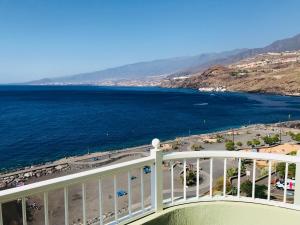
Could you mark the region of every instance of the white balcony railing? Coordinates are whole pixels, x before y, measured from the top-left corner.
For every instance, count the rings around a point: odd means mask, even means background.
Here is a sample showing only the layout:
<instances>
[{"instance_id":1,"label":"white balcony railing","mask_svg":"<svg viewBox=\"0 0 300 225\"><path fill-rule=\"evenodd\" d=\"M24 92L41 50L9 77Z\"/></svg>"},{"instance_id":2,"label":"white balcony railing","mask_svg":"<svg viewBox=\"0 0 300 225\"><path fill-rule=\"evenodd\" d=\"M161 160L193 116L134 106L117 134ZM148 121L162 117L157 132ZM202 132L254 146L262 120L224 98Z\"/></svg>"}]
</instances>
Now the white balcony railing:
<instances>
[{"instance_id":1,"label":"white balcony railing","mask_svg":"<svg viewBox=\"0 0 300 225\"><path fill-rule=\"evenodd\" d=\"M0 225L4 225L4 217L2 207L5 203L17 200L21 201L22 224L27 225L28 223L26 216L26 198L36 194L43 194L44 214L44 220L42 224L49 225L49 210L48 206L51 199L48 194L52 190L64 189L64 225L70 225L69 216L70 209L68 203L68 194L70 185L81 184L82 204L77 207L82 209L82 224L124 224L152 213L160 211L165 207L192 202L205 201L243 201L271 205L293 209L300 210L300 185L297 185L297 180L300 180L300 157L276 154L254 153L222 151L205 151L181 152L164 154L159 148L160 144L158 139L154 139L152 143L154 149L151 150L151 155L140 159L108 166L44 181L31 184L6 190L0 191ZM287 185L284 186L283 197L282 201L275 201L271 199L271 191L272 165L274 162L284 162L286 166L284 180L288 180L288 167L291 163L296 164L296 185L294 193L294 202L291 203L287 202ZM98 189L99 207L98 219L92 222L87 219L87 204L86 199L87 193L86 182L97 179L97 186L93 187ZM102 184L103 178L111 177L113 180L113 201L114 209L113 218L109 221L104 220L103 213ZM267 187L267 199L259 199L255 198L256 168L257 162L261 160L268 162ZM252 160L252 197L247 197L241 196L241 160L246 159ZM128 207L125 214L118 211L118 204L117 193L118 185L117 174L127 174L128 184ZM136 211L132 211L132 198L133 194L131 184L131 171L137 168L140 172L141 185L140 210ZM237 191L236 195L228 194L226 188L226 181L228 161L235 158L237 162L238 172L236 185ZM145 205L143 169L146 165L151 167L151 201L150 206L146 207ZM182 196L175 196L175 183L174 166L176 161L182 161L182 171L183 175ZM221 164L223 179L223 189L221 194L213 195L214 175L214 163L218 163L219 169ZM187 181L186 177L187 163L192 161L196 166L196 184L193 190L187 190ZM206 193L200 194L200 163L206 161L208 165L208 189ZM170 190L164 192L163 183L169 182ZM169 173L170 180L166 180L165 173Z\"/></svg>"},{"instance_id":2,"label":"white balcony railing","mask_svg":"<svg viewBox=\"0 0 300 225\"><path fill-rule=\"evenodd\" d=\"M202 201L214 201L218 200L227 201L240 201L258 203L300 210L300 186L296 184L294 192L294 200L293 204L287 202L287 189L288 185L284 185L283 197L282 201L278 201L271 200L271 180L272 174L276 171L272 171L272 164L279 162L285 163L285 171L284 184L288 179L288 171L290 163L296 164L296 181L300 174L300 156L293 156L277 154L263 153L243 152L221 151L201 151L197 152L183 152L167 154L163 156L163 160L172 162L182 160L183 162L183 197L174 198L174 180L173 162L170 167L171 179L171 199L165 199L163 207L176 205L184 203ZM255 198L256 177L257 161L267 161L268 173L266 177L267 181L267 198L265 199ZM248 159L252 160L252 197L247 197L241 196L241 161L244 159ZM238 170L237 181L237 192L235 196L226 192L227 163L229 159L237 159ZM209 159L209 189L208 194L200 197L199 190L199 165L200 159ZM196 178L197 182L194 197L187 198L186 174L185 174L187 166L187 160L194 160L196 161ZM222 194L220 194L213 196L213 181L214 159L219 159L219 164L223 159L223 187Z\"/></svg>"}]
</instances>

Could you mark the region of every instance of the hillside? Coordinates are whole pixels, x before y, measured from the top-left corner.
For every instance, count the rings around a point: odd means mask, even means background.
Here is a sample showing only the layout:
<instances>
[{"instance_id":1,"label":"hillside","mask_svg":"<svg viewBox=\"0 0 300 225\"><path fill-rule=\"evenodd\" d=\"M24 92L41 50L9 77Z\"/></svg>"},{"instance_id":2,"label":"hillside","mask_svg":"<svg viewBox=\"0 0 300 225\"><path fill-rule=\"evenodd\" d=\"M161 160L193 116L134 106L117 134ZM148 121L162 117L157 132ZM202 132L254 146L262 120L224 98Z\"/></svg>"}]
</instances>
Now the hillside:
<instances>
[{"instance_id":1,"label":"hillside","mask_svg":"<svg viewBox=\"0 0 300 225\"><path fill-rule=\"evenodd\" d=\"M112 85L120 83L131 83L128 81L133 81L134 84L138 81L149 83L150 80L154 82L163 78L171 74L179 73L183 71L189 70L189 68L199 68L203 64L222 58L227 58L244 51L244 49L239 49L237 50L228 51L217 53L207 53L199 55L186 57L180 57L143 62L136 63L108 69L99 71L74 75L55 78L47 78L35 81L30 82L30 84L99 84L110 84Z\"/></svg>"},{"instance_id":2,"label":"hillside","mask_svg":"<svg viewBox=\"0 0 300 225\"><path fill-rule=\"evenodd\" d=\"M277 52L269 53L259 54L254 57L247 58L236 63L226 66L219 65L213 66L203 72L194 73L194 74L188 77L175 77L164 80L160 85L164 87L170 87L191 88L209 91L221 90L246 92L269 93L275 93L287 95L295 95L300 96L300 51L292 51L294 52L275 53Z\"/></svg>"},{"instance_id":3,"label":"hillside","mask_svg":"<svg viewBox=\"0 0 300 225\"><path fill-rule=\"evenodd\" d=\"M135 63L99 71L55 78L47 78L30 82L27 84L48 85L70 85L77 84L100 85L113 85L136 86L154 86L160 84L161 81L167 77L171 78L172 77L184 76L202 72L214 65L221 65L226 66L257 55L269 52L279 52L300 50L300 34L293 37L276 41L269 45L262 48L246 49L240 49L216 53L209 53L186 57L180 57L143 62Z\"/></svg>"}]
</instances>

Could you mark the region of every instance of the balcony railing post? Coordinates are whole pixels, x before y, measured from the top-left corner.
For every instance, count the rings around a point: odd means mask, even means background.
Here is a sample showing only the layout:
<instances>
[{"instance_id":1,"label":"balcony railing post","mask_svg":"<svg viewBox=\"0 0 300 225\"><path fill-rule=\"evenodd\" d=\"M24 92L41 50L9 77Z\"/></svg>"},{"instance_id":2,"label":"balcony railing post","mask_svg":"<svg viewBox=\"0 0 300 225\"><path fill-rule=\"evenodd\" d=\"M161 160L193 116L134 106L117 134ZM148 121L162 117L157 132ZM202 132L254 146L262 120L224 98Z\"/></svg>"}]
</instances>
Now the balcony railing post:
<instances>
[{"instance_id":1,"label":"balcony railing post","mask_svg":"<svg viewBox=\"0 0 300 225\"><path fill-rule=\"evenodd\" d=\"M0 203L0 225L3 225L3 221L2 208L2 203Z\"/></svg>"},{"instance_id":2,"label":"balcony railing post","mask_svg":"<svg viewBox=\"0 0 300 225\"><path fill-rule=\"evenodd\" d=\"M294 200L294 204L299 205L300 207L300 163L296 163L296 168L295 185L295 189ZM298 151L296 157L300 158L300 151Z\"/></svg>"},{"instance_id":3,"label":"balcony railing post","mask_svg":"<svg viewBox=\"0 0 300 225\"><path fill-rule=\"evenodd\" d=\"M153 148L155 149L151 149L151 156L156 159L155 160L155 164L151 166L151 200L152 206L155 210L157 212L161 211L163 208L163 185L162 168L163 156L162 152L160 148L160 143L159 139L153 139L152 144Z\"/></svg>"}]
</instances>

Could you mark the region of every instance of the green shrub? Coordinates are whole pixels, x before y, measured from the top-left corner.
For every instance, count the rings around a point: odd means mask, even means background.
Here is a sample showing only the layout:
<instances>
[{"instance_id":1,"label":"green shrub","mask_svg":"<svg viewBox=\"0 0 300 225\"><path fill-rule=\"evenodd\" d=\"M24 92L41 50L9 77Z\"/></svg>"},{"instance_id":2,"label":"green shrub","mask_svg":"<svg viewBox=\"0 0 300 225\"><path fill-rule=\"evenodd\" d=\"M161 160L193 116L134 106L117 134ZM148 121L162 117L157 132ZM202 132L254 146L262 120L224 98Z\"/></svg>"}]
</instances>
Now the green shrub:
<instances>
[{"instance_id":1,"label":"green shrub","mask_svg":"<svg viewBox=\"0 0 300 225\"><path fill-rule=\"evenodd\" d=\"M263 167L265 168L262 168L260 172L260 176L262 176L262 177L267 175L268 173L268 167Z\"/></svg>"},{"instance_id":2,"label":"green shrub","mask_svg":"<svg viewBox=\"0 0 300 225\"><path fill-rule=\"evenodd\" d=\"M218 178L217 179L213 189L214 192L222 192L223 190L224 179L223 176ZM227 179L226 182L226 192L229 192L231 189L231 184L229 179Z\"/></svg>"},{"instance_id":3,"label":"green shrub","mask_svg":"<svg viewBox=\"0 0 300 225\"><path fill-rule=\"evenodd\" d=\"M266 185L257 185L256 183L255 188L255 198L261 198L263 199L267 198L266 192L268 188L267 187ZM251 197L252 195L252 182L249 180L246 181L242 183L240 188L241 192L246 194L247 197Z\"/></svg>"},{"instance_id":4,"label":"green shrub","mask_svg":"<svg viewBox=\"0 0 300 225\"><path fill-rule=\"evenodd\" d=\"M186 174L186 185L189 186L195 185L197 180L197 176L196 171L190 170L187 169ZM183 173L182 172L181 178L182 184L184 180L183 178L184 178ZM198 178L201 179L201 177Z\"/></svg>"},{"instance_id":5,"label":"green shrub","mask_svg":"<svg viewBox=\"0 0 300 225\"><path fill-rule=\"evenodd\" d=\"M276 169L280 177L284 178L285 176L285 171L286 163L282 162L280 163L278 163L276 167ZM288 173L288 177L293 178L291 177L295 177L296 167L296 165L294 164L289 164Z\"/></svg>"},{"instance_id":6,"label":"green shrub","mask_svg":"<svg viewBox=\"0 0 300 225\"><path fill-rule=\"evenodd\" d=\"M298 134L293 134L293 136L291 136L294 141L300 142L300 133L296 133Z\"/></svg>"},{"instance_id":7,"label":"green shrub","mask_svg":"<svg viewBox=\"0 0 300 225\"><path fill-rule=\"evenodd\" d=\"M264 142L270 146L271 145L273 145L279 142L280 141L279 139L279 135L277 134L272 136L267 136L263 137Z\"/></svg>"},{"instance_id":8,"label":"green shrub","mask_svg":"<svg viewBox=\"0 0 300 225\"><path fill-rule=\"evenodd\" d=\"M230 72L230 75L233 76L237 76L238 74L238 72L234 71Z\"/></svg>"},{"instance_id":9,"label":"green shrub","mask_svg":"<svg viewBox=\"0 0 300 225\"><path fill-rule=\"evenodd\" d=\"M243 143L241 142L237 142L237 146L242 147L243 145Z\"/></svg>"},{"instance_id":10,"label":"green shrub","mask_svg":"<svg viewBox=\"0 0 300 225\"><path fill-rule=\"evenodd\" d=\"M253 145L252 141L247 141L247 146L252 146Z\"/></svg>"},{"instance_id":11,"label":"green shrub","mask_svg":"<svg viewBox=\"0 0 300 225\"><path fill-rule=\"evenodd\" d=\"M253 139L252 141L253 145L257 146L261 144L261 142L257 139Z\"/></svg>"},{"instance_id":12,"label":"green shrub","mask_svg":"<svg viewBox=\"0 0 300 225\"><path fill-rule=\"evenodd\" d=\"M226 150L231 151L235 150L235 146L233 141L227 141L225 144Z\"/></svg>"},{"instance_id":13,"label":"green shrub","mask_svg":"<svg viewBox=\"0 0 300 225\"><path fill-rule=\"evenodd\" d=\"M196 143L192 145L191 148L193 151L199 151L204 148L199 144Z\"/></svg>"},{"instance_id":14,"label":"green shrub","mask_svg":"<svg viewBox=\"0 0 300 225\"><path fill-rule=\"evenodd\" d=\"M238 169L233 167L228 169L227 170L227 177L232 177L238 175Z\"/></svg>"}]
</instances>

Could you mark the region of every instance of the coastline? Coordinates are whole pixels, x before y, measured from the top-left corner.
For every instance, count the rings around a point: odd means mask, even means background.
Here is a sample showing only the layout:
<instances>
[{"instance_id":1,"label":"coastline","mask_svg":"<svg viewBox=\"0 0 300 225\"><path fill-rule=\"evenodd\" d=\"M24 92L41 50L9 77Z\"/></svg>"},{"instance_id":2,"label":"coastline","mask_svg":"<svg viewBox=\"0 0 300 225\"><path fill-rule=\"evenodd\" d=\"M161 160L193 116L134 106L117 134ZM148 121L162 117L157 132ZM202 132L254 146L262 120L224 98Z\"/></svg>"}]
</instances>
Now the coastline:
<instances>
[{"instance_id":1,"label":"coastline","mask_svg":"<svg viewBox=\"0 0 300 225\"><path fill-rule=\"evenodd\" d=\"M300 93L277 92L271 91L257 91L237 90L232 90L232 89L224 91L199 91L199 88L186 87L174 86L165 86L160 84L158 85L142 85L144 84L138 85L115 85L95 84L75 84L77 83L71 84L73 83L67 84L66 83L60 84L31 84L25 83L23 84L4 84L0 85L1 86L32 86L41 87L45 86L54 87L61 87L65 86L70 87L76 87L76 86L80 87L84 87L88 86L93 87L109 87L130 88L152 88L173 89L183 89L197 91L205 93L205 92L210 93L219 93L217 92L224 93L235 93L254 94L258 94L267 95L296 97L300 97Z\"/></svg>"},{"instance_id":2,"label":"coastline","mask_svg":"<svg viewBox=\"0 0 300 225\"><path fill-rule=\"evenodd\" d=\"M247 126L243 126L233 129L224 129L220 131L184 136L169 140L163 141L161 147L163 151L179 152L190 151L221 151L225 149L225 142L233 137L236 142L241 141L244 143L243 147L235 150L252 150L246 144L247 140L252 140L260 135L260 141L262 136L278 134L279 130L282 134L282 143L289 143L275 146L279 150L278 154L286 154L279 151L286 147L290 152L296 149L300 152L300 145L292 142L291 138L288 134L289 131L300 133L300 120L296 121L289 121L281 123L255 124ZM80 172L93 168L125 162L143 157L149 155L150 145L141 146L114 151L100 152L65 158L55 161L53 165L49 163L46 168L32 167L34 171L25 173L15 172L15 175L0 179L0 185L4 179L11 182L18 181L20 185L28 184L46 180ZM64 193L62 189L58 189L57 191L48 193L51 200L48 205L50 209L49 216L53 224L63 224L64 220L64 213L61 207L64 203ZM69 194L70 198L69 205L74 209L69 212L70 224L77 225L82 224L81 209L73 206L80 204L82 191L80 184L75 184L69 187ZM26 200L30 209L30 213L32 217L30 224L35 225L44 219L43 206L44 199L42 195L37 194L28 197ZM106 179L103 183L103 204L108 205L103 211L103 219L108 222L114 215L114 210L111 206L114 187L112 179ZM98 190L95 186L95 180L90 180L86 185L88 194L87 199L91 212L87 224L92 224L98 220L98 211L91 211L98 207L99 202L97 197ZM203 179L200 184L200 195L207 193L209 190L209 174L207 171L209 167L209 160L201 160L199 165ZM174 175L175 193L181 193L182 189L180 185L182 184L181 175L182 168L179 164L174 170ZM139 193L141 182L139 169L132 171L131 175L133 176L132 193ZM150 186L150 175L144 174L145 204L150 204ZM213 179L216 181L219 177L223 175L223 168L222 159L216 159L215 163ZM119 197L118 202L119 209L118 214L127 211L127 202L126 197ZM119 174L117 178L118 180L118 188L124 188L128 183L128 177L123 174ZM138 194L132 196L132 209L138 210L140 206L139 202L140 198ZM167 181L171 179L168 165L163 170L163 175ZM192 148L193 144L200 144L203 148L197 150ZM228 166L232 167L236 166L234 160L228 160ZM258 149L268 148L274 148L262 144ZM166 195L170 188L170 184L167 182L166 191ZM195 166L195 161L188 161L190 166ZM222 142L215 141L222 135ZM191 187L189 191L194 191L194 187ZM266 177L259 177L259 181L264 178ZM67 163L65 167L61 164ZM294 149L288 149L292 146Z\"/></svg>"},{"instance_id":3,"label":"coastline","mask_svg":"<svg viewBox=\"0 0 300 225\"><path fill-rule=\"evenodd\" d=\"M222 131L231 128L238 128L243 125L247 125L251 123L271 123L288 119L288 115L292 115L294 119L300 119L295 103L300 106L299 98L252 94L233 92L221 94L202 94L196 90L188 89L160 88L116 88L108 87L103 89L98 87L92 88L87 87L51 88L32 88L27 85L20 88L5 88L0 91L8 92L9 96L18 96L25 92L28 98L16 98L12 103L11 107L5 105L6 96L3 100L4 106L8 108L2 117L9 116L11 109L23 113L27 120L21 120L19 116L14 116L9 120L2 119L1 121L4 125L1 130L3 138L0 147L3 158L0 173L7 173L33 166L41 166L62 158L72 156L78 156L90 152L106 152L111 150L116 151L121 149L134 147L150 143L152 138L158 137L162 140L171 140L179 136L187 136L191 134L201 134ZM124 105L113 101L109 104L116 109L116 118L127 125L120 127L111 115L106 105L99 107L93 101L106 102L110 100L108 93L114 93L119 95L124 103L131 102L135 106L126 111L128 118L132 121L130 126L118 112L125 111ZM34 102L29 101L33 109L41 109L50 98L56 107L43 110L28 110L18 106L24 104L28 105L28 100L37 93L41 93ZM156 111L153 125L149 123L153 114L149 114L138 111L140 106L136 102L136 98L150 110ZM232 118L224 120L218 111L223 109L229 113L237 113L236 121ZM65 103L69 103L70 99L81 99L78 104L77 100L71 100L76 104L58 104L56 96L65 96L61 101ZM67 130L71 128L82 129L81 134L82 138L78 139L74 133ZM141 123L133 124L136 122L145 120L149 128L154 125L153 131L144 131L147 126L140 126ZM154 96L157 103L154 107L152 101L144 101L149 94ZM290 114L286 114L283 110L276 110L281 106L277 104L277 100L283 104ZM106 124L104 117L98 117L102 112L111 124L103 126L101 124ZM74 119L88 124L89 128L78 123L71 123ZM70 118L67 115L71 109L78 116ZM271 117L265 117L263 112L276 113ZM128 130L125 126L128 126L133 135L126 137ZM48 95L49 91L55 91L55 97ZM42 124L46 117L51 123ZM248 112L244 110L245 104L250 107ZM277 108L268 107L272 103L276 104ZM234 100L233 104L227 104L227 100ZM87 107L86 100L90 103L91 107ZM183 113L187 114L183 117L178 117ZM163 126L157 121L163 120ZM82 110L87 110L82 116ZM75 92L76 98L71 97ZM29 129L33 125L35 130ZM184 106L183 110L177 108ZM54 125L58 130L53 130ZM143 132L142 137L138 132ZM127 98L132 95L135 98ZM87 117L88 113L93 116ZM21 129L15 130L16 126ZM17 105L16 109L12 106ZM118 138L122 139L116 142Z\"/></svg>"},{"instance_id":4,"label":"coastline","mask_svg":"<svg viewBox=\"0 0 300 225\"><path fill-rule=\"evenodd\" d=\"M24 167L9 171L5 173L0 173L0 190L14 187L15 186L21 186L28 182L31 183L49 176L51 177L55 177L93 168L104 166L115 162L122 159L148 156L152 145L149 144L122 149L98 152L90 153L77 156L72 156L63 158L43 164L33 165L29 167ZM281 129L285 127L288 129L294 129L290 127L292 123L300 124L300 121L297 120L293 121L287 121L279 123L261 124L254 124L246 126L241 126L231 129L224 129L217 131L207 133L195 134L187 136L180 136L173 139L162 141L162 145L169 145L177 140L191 144L195 140L202 139L211 139L219 135L227 135L231 133L237 134L251 130L267 129L269 128L274 129L274 127L281 127Z\"/></svg>"}]
</instances>

